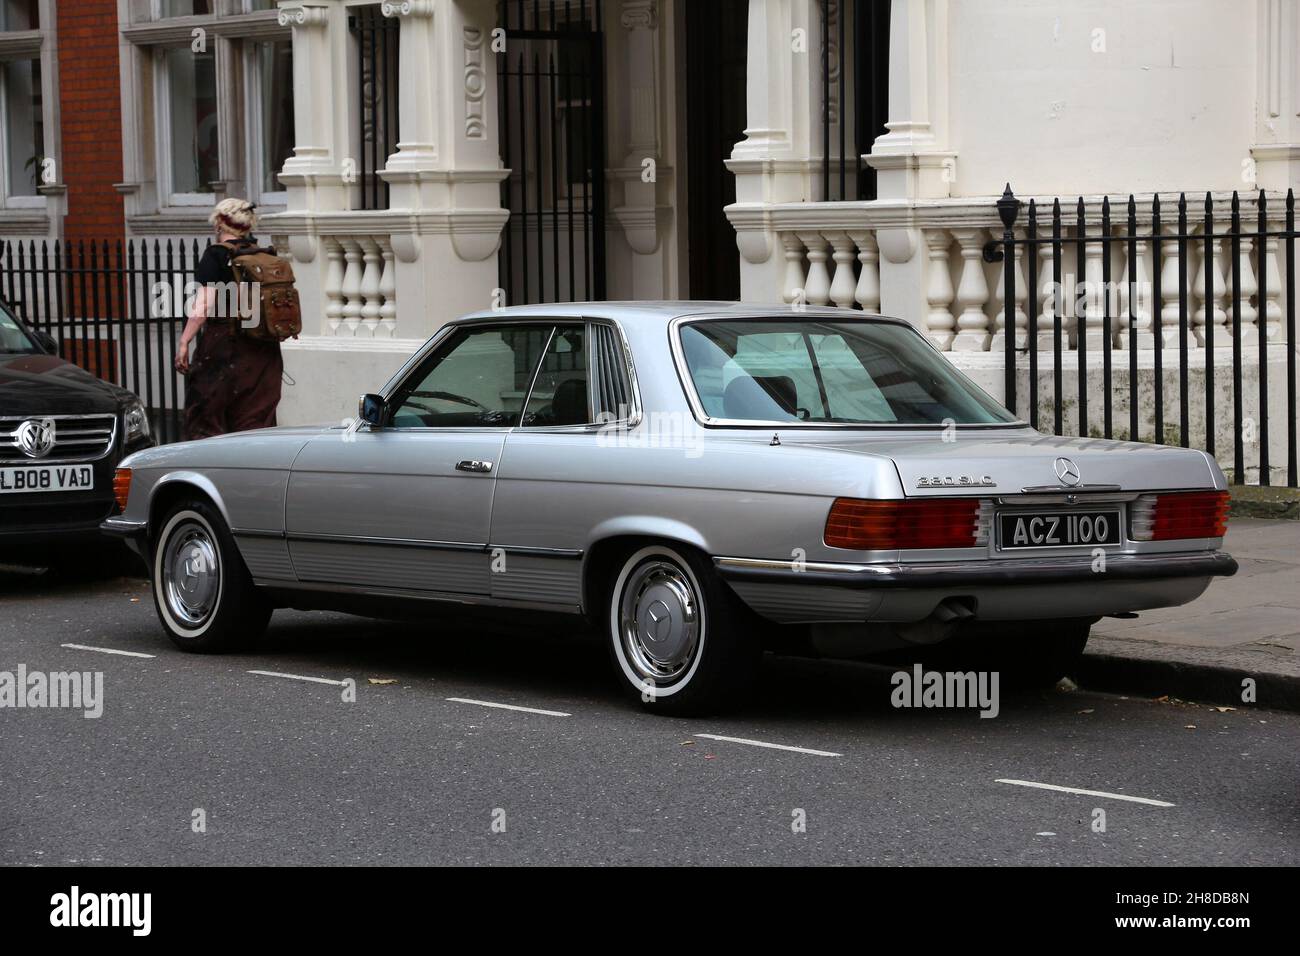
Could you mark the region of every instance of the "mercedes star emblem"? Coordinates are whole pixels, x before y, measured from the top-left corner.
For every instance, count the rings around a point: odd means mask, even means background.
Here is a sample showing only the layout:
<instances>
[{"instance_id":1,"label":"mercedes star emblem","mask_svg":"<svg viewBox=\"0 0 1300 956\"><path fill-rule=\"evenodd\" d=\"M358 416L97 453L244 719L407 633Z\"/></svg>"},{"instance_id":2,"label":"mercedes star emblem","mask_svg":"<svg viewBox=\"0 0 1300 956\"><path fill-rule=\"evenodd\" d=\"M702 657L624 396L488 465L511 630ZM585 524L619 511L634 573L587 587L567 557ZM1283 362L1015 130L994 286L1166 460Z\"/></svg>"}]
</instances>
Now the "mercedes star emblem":
<instances>
[{"instance_id":1,"label":"mercedes star emblem","mask_svg":"<svg viewBox=\"0 0 1300 956\"><path fill-rule=\"evenodd\" d=\"M1069 486L1077 486L1081 480L1079 468L1070 458L1060 457L1055 460L1054 467L1055 473L1061 484Z\"/></svg>"}]
</instances>

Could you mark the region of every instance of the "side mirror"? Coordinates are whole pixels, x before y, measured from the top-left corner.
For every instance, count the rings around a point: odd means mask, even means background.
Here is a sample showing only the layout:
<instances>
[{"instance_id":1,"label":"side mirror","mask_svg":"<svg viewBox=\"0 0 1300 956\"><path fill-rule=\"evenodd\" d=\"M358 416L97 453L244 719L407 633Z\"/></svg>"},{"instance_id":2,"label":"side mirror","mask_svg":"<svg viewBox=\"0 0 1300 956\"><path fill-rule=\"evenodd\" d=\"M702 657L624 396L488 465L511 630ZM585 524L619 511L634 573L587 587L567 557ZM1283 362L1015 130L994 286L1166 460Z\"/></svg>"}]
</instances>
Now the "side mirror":
<instances>
[{"instance_id":1,"label":"side mirror","mask_svg":"<svg viewBox=\"0 0 1300 956\"><path fill-rule=\"evenodd\" d=\"M361 421L374 427L379 427L383 425L386 411L384 400L377 394L366 394L360 397L358 408L358 416Z\"/></svg>"}]
</instances>

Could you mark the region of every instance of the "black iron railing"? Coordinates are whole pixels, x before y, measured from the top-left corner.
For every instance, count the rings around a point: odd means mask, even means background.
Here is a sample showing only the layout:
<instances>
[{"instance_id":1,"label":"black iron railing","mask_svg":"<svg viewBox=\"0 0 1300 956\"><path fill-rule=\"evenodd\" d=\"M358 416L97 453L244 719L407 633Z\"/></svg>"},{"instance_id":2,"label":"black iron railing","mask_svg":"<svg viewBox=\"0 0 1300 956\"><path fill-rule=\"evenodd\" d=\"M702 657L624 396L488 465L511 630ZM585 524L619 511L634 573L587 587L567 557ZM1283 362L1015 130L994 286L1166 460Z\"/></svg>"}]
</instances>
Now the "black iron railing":
<instances>
[{"instance_id":1,"label":"black iron railing","mask_svg":"<svg viewBox=\"0 0 1300 956\"><path fill-rule=\"evenodd\" d=\"M1231 391L1233 482L1246 482L1248 449L1261 485L1270 485L1275 469L1269 445L1284 426L1285 482L1297 488L1297 377L1294 194L1270 197L1262 190L1244 199L1237 194L1190 203L1183 193L1172 204L1156 195L1145 209L1131 195L1118 211L1103 197L1098 216L1079 197L1070 215L1055 198L1047 211L1034 199L1024 207L1008 187L996 205L1004 231L984 248L985 261L1002 263L1006 406L1016 411L1019 371L1028 370L1028 421L1040 426L1040 351L1051 355L1052 430L1066 433L1065 365L1072 350L1077 378L1077 434L1116 437L1116 350L1127 365L1127 439L1143 439L1141 405L1149 399L1152 440L1189 447L1199 431L1203 450L1216 455L1216 427L1225 411L1222 392ZM1285 426L1272 418L1270 365L1283 364L1286 379ZM1176 425L1172 420L1164 373L1177 365ZM1100 355L1101 411L1099 430L1090 398ZM1216 379L1216 359L1230 347L1230 381ZM1029 276L1023 316L1016 289L1019 268ZM1150 375L1140 375L1139 358L1144 349L1150 351ZM1254 388L1244 378L1248 364L1255 364ZM1120 280L1112 280L1116 261L1126 264ZM1202 381L1193 387L1192 369L1201 370ZM1203 425L1194 428L1193 413L1203 413ZM1197 274L1188 275L1193 255L1198 263ZM1141 278L1149 250L1149 279ZM1227 269L1220 273L1226 245Z\"/></svg>"},{"instance_id":2,"label":"black iron railing","mask_svg":"<svg viewBox=\"0 0 1300 956\"><path fill-rule=\"evenodd\" d=\"M503 233L499 264L500 283L508 304L598 300L606 298L606 212L604 46L599 3L591 0L547 4L500 0L499 21L506 33L506 51L497 57L501 158L510 175L502 182L501 203L511 213Z\"/></svg>"},{"instance_id":3,"label":"black iron railing","mask_svg":"<svg viewBox=\"0 0 1300 956\"><path fill-rule=\"evenodd\" d=\"M890 3L874 0L820 0L821 118L821 194L824 201L876 199L876 172L863 161L875 138L885 132L887 113Z\"/></svg>"},{"instance_id":4,"label":"black iron railing","mask_svg":"<svg viewBox=\"0 0 1300 956\"><path fill-rule=\"evenodd\" d=\"M356 114L358 121L355 171L360 209L388 209L390 186L379 175L386 165L387 159L397 149L400 81L399 66L399 20L384 16L380 3L351 7L347 23L356 48Z\"/></svg>"},{"instance_id":5,"label":"black iron railing","mask_svg":"<svg viewBox=\"0 0 1300 956\"><path fill-rule=\"evenodd\" d=\"M127 240L123 241L6 241L0 244L0 296L29 326L54 338L61 356L98 377L130 389L145 402L155 435L163 442L180 440L185 392L183 378L173 369L177 343L185 320L194 267L207 244L194 241Z\"/></svg>"}]
</instances>

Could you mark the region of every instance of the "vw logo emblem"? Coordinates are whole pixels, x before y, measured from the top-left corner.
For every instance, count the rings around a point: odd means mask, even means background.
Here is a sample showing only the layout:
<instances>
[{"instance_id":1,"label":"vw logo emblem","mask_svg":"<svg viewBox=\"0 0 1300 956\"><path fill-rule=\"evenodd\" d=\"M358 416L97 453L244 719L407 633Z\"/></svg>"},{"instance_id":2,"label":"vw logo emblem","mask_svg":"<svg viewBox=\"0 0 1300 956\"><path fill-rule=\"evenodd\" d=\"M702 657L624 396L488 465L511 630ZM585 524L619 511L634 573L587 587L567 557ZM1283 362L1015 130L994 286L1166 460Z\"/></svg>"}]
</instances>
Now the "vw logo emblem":
<instances>
[{"instance_id":1,"label":"vw logo emblem","mask_svg":"<svg viewBox=\"0 0 1300 956\"><path fill-rule=\"evenodd\" d=\"M1081 480L1079 468L1070 458L1060 457L1055 460L1054 467L1055 473L1061 484L1068 486L1077 486Z\"/></svg>"},{"instance_id":2,"label":"vw logo emblem","mask_svg":"<svg viewBox=\"0 0 1300 956\"><path fill-rule=\"evenodd\" d=\"M55 424L53 419L26 419L13 434L18 446L27 457L35 459L44 458L55 446Z\"/></svg>"}]
</instances>

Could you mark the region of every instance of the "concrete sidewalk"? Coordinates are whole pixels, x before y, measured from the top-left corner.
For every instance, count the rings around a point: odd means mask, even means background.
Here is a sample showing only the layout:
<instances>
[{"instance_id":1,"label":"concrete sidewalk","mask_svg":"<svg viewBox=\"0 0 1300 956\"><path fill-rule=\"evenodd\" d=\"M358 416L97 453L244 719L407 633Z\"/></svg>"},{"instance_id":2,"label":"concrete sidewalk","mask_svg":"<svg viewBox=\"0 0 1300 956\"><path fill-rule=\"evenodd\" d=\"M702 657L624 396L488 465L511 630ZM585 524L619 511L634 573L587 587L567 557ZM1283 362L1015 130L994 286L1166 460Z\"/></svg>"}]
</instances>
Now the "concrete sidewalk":
<instances>
[{"instance_id":1,"label":"concrete sidewalk","mask_svg":"<svg viewBox=\"0 0 1300 956\"><path fill-rule=\"evenodd\" d=\"M1143 612L1136 620L1103 619L1094 626L1087 652L1078 672L1079 683L1092 689L1172 696L1242 707L1242 680L1248 677L1256 681L1256 706L1300 710L1300 522L1292 520L1233 518L1223 547L1241 564L1236 576L1216 579L1203 596L1186 606Z\"/></svg>"}]
</instances>

